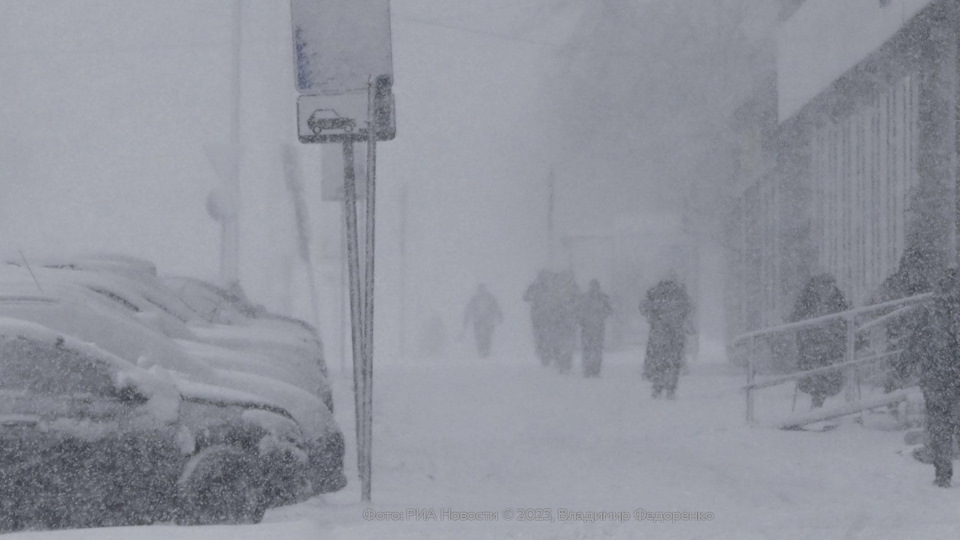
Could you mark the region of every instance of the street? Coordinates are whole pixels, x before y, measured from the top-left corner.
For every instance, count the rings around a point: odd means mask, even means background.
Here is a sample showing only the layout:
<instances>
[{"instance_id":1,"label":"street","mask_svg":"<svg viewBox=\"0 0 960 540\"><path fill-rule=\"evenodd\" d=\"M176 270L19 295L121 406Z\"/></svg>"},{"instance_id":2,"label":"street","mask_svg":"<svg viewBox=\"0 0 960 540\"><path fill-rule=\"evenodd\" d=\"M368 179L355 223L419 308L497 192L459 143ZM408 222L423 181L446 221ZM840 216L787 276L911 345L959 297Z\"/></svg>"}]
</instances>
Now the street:
<instances>
[{"instance_id":1,"label":"street","mask_svg":"<svg viewBox=\"0 0 960 540\"><path fill-rule=\"evenodd\" d=\"M851 416L830 432L792 432L744 425L741 375L719 363L695 366L681 380L676 401L652 400L647 383L639 379L639 350L609 355L600 379L584 379L574 373L564 376L538 366L533 358L502 356L485 361L470 357L448 358L418 365L379 365L375 385L373 505L359 502L350 379L336 380L337 416L348 437L348 488L295 506L270 510L261 525L173 528L166 526L13 534L10 538L223 538L236 539L313 538L733 538L950 538L960 529L960 490L941 490L931 486L932 469L911 459L901 431L885 430L879 420L860 427ZM792 387L778 396L789 401Z\"/></svg>"}]
</instances>

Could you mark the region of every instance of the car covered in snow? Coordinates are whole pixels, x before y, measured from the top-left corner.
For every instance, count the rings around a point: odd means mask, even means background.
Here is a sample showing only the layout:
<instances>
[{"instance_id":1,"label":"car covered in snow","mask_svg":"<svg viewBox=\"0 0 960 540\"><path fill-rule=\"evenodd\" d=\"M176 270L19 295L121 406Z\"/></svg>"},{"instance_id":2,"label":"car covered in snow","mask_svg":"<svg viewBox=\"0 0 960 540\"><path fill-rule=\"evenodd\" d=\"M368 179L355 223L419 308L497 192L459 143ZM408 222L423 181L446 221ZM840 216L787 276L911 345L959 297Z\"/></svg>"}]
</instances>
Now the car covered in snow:
<instances>
[{"instance_id":1,"label":"car covered in snow","mask_svg":"<svg viewBox=\"0 0 960 540\"><path fill-rule=\"evenodd\" d=\"M184 303L203 318L213 323L241 326L257 326L276 330L279 333L287 333L291 339L297 339L309 343L316 351L319 366L323 374L327 375L327 368L323 354L322 344L316 329L305 321L271 312L262 306L253 304L238 285L227 289L197 278L182 276L166 276L161 278L162 282L178 296Z\"/></svg>"},{"instance_id":2,"label":"car covered in snow","mask_svg":"<svg viewBox=\"0 0 960 540\"><path fill-rule=\"evenodd\" d=\"M278 368L255 360L248 360L254 367L246 371L235 369L245 354L213 345L173 339L141 322L133 313L116 307L115 302L81 285L44 278L41 271L36 274L44 288L42 293L32 279L0 273L0 316L34 322L89 343L142 368L170 375L181 394L190 395L198 388L216 388L255 397L258 402L286 410L301 431L306 462L302 474L306 484L304 496L340 490L346 483L343 467L344 444L342 433L331 412L318 396L273 377Z\"/></svg>"},{"instance_id":3,"label":"car covered in snow","mask_svg":"<svg viewBox=\"0 0 960 540\"><path fill-rule=\"evenodd\" d=\"M0 532L27 529L75 528L176 521L188 524L259 521L266 508L295 500L306 459L301 431L288 412L251 395L200 385L183 392L171 377L143 369L95 345L35 323L0 317Z\"/></svg>"},{"instance_id":4,"label":"car covered in snow","mask_svg":"<svg viewBox=\"0 0 960 540\"><path fill-rule=\"evenodd\" d=\"M173 339L213 345L235 351L237 360L234 369L244 371L252 368L261 375L264 367L275 372L275 376L288 383L299 387L320 397L332 412L334 405L321 343L316 332L308 325L289 318L262 313L258 318L247 318L245 322L235 318L228 323L204 310L196 308L196 289L186 290L181 286L175 291L161 281L149 263L112 256L104 260L96 258L59 258L38 260L32 268L20 268L24 276L28 270L41 284L52 281L68 282L82 286L113 302L114 306L127 312L141 322Z\"/></svg>"}]
</instances>

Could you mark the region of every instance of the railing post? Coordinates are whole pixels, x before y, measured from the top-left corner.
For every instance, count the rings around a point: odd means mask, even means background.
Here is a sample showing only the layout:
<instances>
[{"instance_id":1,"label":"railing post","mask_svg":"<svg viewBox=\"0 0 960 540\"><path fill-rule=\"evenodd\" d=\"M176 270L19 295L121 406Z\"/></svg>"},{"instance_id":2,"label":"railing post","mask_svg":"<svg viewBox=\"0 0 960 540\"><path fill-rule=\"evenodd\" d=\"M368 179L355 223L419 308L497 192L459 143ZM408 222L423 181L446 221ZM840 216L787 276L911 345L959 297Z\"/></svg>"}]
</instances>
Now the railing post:
<instances>
[{"instance_id":1,"label":"railing post","mask_svg":"<svg viewBox=\"0 0 960 540\"><path fill-rule=\"evenodd\" d=\"M849 362L854 360L856 355L855 344L856 346L856 336L855 315L851 314L844 317L846 332L846 348L844 358L844 362ZM844 390L846 402L849 403L855 400L854 375L855 367L847 367L844 371Z\"/></svg>"},{"instance_id":2,"label":"railing post","mask_svg":"<svg viewBox=\"0 0 960 540\"><path fill-rule=\"evenodd\" d=\"M746 401L746 420L748 424L754 424L754 392L753 385L755 381L755 369L754 358L756 337L751 337L749 341L747 357L747 378Z\"/></svg>"}]
</instances>

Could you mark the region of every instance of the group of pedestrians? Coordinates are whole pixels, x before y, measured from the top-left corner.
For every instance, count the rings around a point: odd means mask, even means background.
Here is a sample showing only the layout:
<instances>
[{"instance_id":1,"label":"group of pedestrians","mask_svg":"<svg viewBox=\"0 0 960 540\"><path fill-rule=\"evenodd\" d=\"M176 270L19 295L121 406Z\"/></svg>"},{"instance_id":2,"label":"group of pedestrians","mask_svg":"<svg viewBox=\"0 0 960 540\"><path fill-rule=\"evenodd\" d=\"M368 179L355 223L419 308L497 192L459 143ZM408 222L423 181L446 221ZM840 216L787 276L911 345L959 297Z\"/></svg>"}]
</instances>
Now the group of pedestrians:
<instances>
[{"instance_id":1,"label":"group of pedestrians","mask_svg":"<svg viewBox=\"0 0 960 540\"><path fill-rule=\"evenodd\" d=\"M955 267L939 272L939 278L919 279L921 262L911 263L912 252L908 251L883 294L888 297L909 296L932 290L934 300L893 325L889 333L904 346L893 371L897 376L885 385L887 391L914 381L922 390L925 400L929 455L935 469L935 485L946 487L951 484L954 439L960 435L960 274ZM602 365L606 319L613 314L611 302L596 279L592 280L587 291L581 294L571 271L555 272L542 270L523 296L530 308L536 353L543 367L553 365L562 373L572 369L578 333L582 350L583 373L585 377L599 377ZM674 277L660 281L647 290L638 307L650 325L642 376L651 382L653 397L675 398L688 335L694 332L691 322L694 306L682 283ZM800 371L816 370L798 380L798 389L810 395L813 408L821 407L827 398L840 392L845 382L842 370L817 370L843 360L846 344L846 321L837 317L799 330L797 334L797 366ZM789 320L796 321L818 318L848 310L849 306L835 279L830 274L819 274L808 279L797 298ZM482 358L490 355L495 327L505 320L496 298L481 283L467 305L463 327L473 326L478 352Z\"/></svg>"},{"instance_id":2,"label":"group of pedestrians","mask_svg":"<svg viewBox=\"0 0 960 540\"><path fill-rule=\"evenodd\" d=\"M582 366L584 377L599 377L602 367L606 321L613 313L610 297L602 291L598 280L592 279L585 293L581 294L571 271L553 272L543 269L526 291L523 299L529 303L536 353L543 366L553 365L561 372L568 372L572 367L578 328L582 353ZM648 319L650 329L642 375L653 384L653 397L659 397L665 392L668 398L674 398L683 359L687 335L692 332L691 317L693 306L682 284L677 279L664 279L649 289L639 306L640 312Z\"/></svg>"},{"instance_id":3,"label":"group of pedestrians","mask_svg":"<svg viewBox=\"0 0 960 540\"><path fill-rule=\"evenodd\" d=\"M568 372L572 367L577 341L577 330L586 315L595 315L582 313L581 308L584 304L581 298L581 293L571 271L557 272L541 270L536 280L526 289L523 299L531 305L531 320L536 354L543 366L553 365L561 372ZM603 331L603 321L612 311L609 307L609 300L601 293L598 286L592 305L599 303L599 321L591 321L587 323L594 335L598 325ZM601 360L592 350L590 355L597 363ZM588 372L599 371L599 367L595 368L591 367ZM596 342L595 336L591 334L591 343ZM586 375L588 371L585 363L584 369ZM602 336L600 345L602 349Z\"/></svg>"},{"instance_id":4,"label":"group of pedestrians","mask_svg":"<svg viewBox=\"0 0 960 540\"><path fill-rule=\"evenodd\" d=\"M522 296L529 305L536 354L542 366L554 366L561 374L572 370L579 336L584 377L599 377L601 372L607 320L614 312L609 296L603 292L597 279L591 280L586 292L581 292L571 271L541 270ZM648 290L639 305L639 311L647 318L650 328L641 377L652 382L652 397L674 398L683 362L688 335L693 332L692 321L693 305L683 285L675 277L660 281ZM472 327L479 357L485 358L491 355L495 328L505 320L499 304L484 284L480 284L465 308L463 328Z\"/></svg>"}]
</instances>

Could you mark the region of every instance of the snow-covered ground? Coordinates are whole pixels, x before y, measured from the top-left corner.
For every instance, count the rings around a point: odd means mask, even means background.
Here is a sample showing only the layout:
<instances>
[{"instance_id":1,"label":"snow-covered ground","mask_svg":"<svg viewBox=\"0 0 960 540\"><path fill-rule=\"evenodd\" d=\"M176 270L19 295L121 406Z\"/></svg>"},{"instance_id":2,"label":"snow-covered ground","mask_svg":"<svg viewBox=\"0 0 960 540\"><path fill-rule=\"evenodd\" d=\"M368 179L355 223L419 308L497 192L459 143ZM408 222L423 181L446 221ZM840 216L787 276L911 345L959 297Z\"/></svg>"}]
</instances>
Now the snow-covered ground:
<instances>
[{"instance_id":1,"label":"snow-covered ground","mask_svg":"<svg viewBox=\"0 0 960 540\"><path fill-rule=\"evenodd\" d=\"M8 538L45 539L181 538L245 540L249 539L512 538L717 538L726 539L851 538L856 539L957 538L960 533L960 487L944 490L932 486L932 467L915 462L906 450L902 432L881 429L882 421L868 422L865 428L849 419L830 432L795 432L745 426L741 376L698 366L682 378L677 401L651 400L648 384L639 379L639 352L609 354L601 378L586 380L576 374L562 375L540 368L533 359L504 356L486 361L470 357L403 365L378 365L375 377L375 403L373 505L361 503L355 472L351 384L345 378L336 384L337 416L347 435L351 484L344 490L291 507L271 510L261 525L182 528L165 526L14 534ZM778 390L768 401L791 402L793 387ZM688 512L687 520L656 521L670 516L659 512ZM520 521L523 516L547 521ZM797 408L809 406L802 396Z\"/></svg>"}]
</instances>

